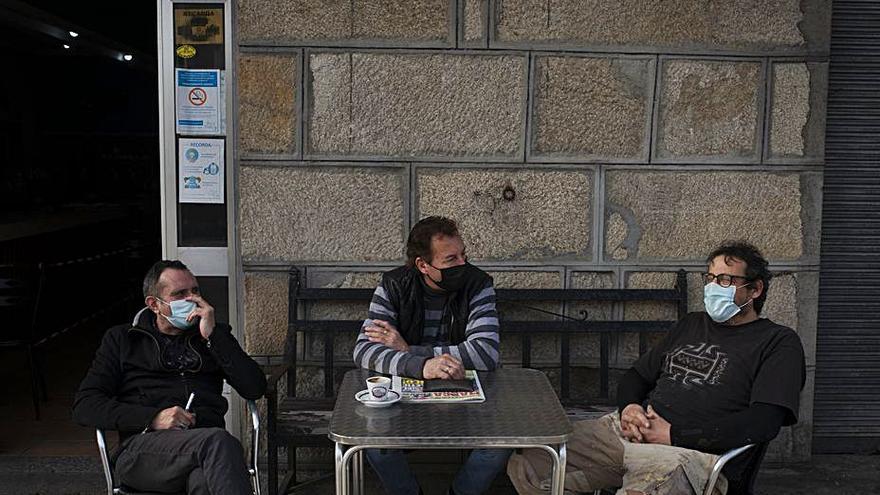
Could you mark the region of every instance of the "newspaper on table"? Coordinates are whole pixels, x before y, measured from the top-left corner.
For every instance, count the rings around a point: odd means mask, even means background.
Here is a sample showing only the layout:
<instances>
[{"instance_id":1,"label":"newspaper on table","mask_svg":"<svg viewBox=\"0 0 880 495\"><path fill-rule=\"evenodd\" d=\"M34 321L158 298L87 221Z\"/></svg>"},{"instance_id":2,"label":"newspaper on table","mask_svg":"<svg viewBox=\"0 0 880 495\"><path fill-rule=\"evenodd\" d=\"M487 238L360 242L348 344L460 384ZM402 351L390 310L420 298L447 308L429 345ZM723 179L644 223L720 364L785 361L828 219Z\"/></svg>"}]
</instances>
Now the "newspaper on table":
<instances>
[{"instance_id":1,"label":"newspaper on table","mask_svg":"<svg viewBox=\"0 0 880 495\"><path fill-rule=\"evenodd\" d=\"M477 403L485 401L485 397L477 372L473 370L466 370L464 378L472 383L472 391L426 392L423 390L424 384L423 380L413 378L397 376L393 376L392 381L392 389L401 393L401 401L405 402L422 403L449 403L460 402Z\"/></svg>"}]
</instances>

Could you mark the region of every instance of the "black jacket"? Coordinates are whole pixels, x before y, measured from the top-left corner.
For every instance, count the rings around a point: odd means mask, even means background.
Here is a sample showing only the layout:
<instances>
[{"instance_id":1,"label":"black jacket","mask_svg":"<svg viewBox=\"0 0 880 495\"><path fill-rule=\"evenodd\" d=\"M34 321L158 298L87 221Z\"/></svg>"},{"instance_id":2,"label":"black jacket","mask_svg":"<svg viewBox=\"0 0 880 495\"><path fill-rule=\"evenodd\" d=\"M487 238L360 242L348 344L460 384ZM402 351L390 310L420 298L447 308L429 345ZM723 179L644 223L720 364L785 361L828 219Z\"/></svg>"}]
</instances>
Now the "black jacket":
<instances>
[{"instance_id":1,"label":"black jacket","mask_svg":"<svg viewBox=\"0 0 880 495\"><path fill-rule=\"evenodd\" d=\"M245 399L257 399L265 393L266 381L263 371L241 348L233 336L228 325L218 323L209 340L203 340L196 328L187 338L187 344L198 354L200 362L193 371L180 371L163 366L159 356L160 348L154 313L145 309L136 315L134 325L118 325L106 332L94 360L75 397L73 413L74 420L81 425L119 431L121 440L144 430L161 410L177 405L184 407L191 391L196 393L191 409L196 415L196 427L225 427L224 416L229 406L222 394L224 378Z\"/></svg>"},{"instance_id":2,"label":"black jacket","mask_svg":"<svg viewBox=\"0 0 880 495\"><path fill-rule=\"evenodd\" d=\"M383 274L382 283L391 304L397 310L399 327L402 336L409 345L419 345L422 341L424 326L424 291L421 273L414 267L402 266ZM469 301L492 281L491 277L481 270L471 265L470 272L467 277L467 282L461 289L451 294L443 317L449 331L450 342L455 346L465 340L465 333L469 315Z\"/></svg>"}]
</instances>

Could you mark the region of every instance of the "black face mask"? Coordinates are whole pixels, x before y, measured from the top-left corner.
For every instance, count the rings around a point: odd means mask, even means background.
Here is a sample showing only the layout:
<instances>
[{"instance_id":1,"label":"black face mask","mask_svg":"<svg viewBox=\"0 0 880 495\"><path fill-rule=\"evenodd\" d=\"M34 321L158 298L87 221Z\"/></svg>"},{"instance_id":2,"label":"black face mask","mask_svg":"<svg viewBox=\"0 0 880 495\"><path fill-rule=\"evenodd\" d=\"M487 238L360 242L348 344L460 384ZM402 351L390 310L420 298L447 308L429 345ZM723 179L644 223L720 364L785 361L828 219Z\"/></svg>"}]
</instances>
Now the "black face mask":
<instances>
[{"instance_id":1,"label":"black face mask","mask_svg":"<svg viewBox=\"0 0 880 495\"><path fill-rule=\"evenodd\" d=\"M467 262L461 265L441 269L436 267L429 263L430 266L440 271L442 278L439 282L428 276L428 278L444 291L451 292L455 292L459 290L465 285L469 278L472 266Z\"/></svg>"}]
</instances>

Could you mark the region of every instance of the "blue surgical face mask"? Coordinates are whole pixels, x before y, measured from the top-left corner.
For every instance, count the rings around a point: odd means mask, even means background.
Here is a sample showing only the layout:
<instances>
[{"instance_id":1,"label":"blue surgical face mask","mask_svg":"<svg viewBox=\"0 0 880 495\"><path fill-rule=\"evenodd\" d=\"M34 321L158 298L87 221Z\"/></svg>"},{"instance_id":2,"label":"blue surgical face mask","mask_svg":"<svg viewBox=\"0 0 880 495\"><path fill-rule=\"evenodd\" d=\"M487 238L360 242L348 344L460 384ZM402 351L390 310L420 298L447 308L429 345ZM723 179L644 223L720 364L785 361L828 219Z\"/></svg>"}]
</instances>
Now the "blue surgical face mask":
<instances>
[{"instance_id":1,"label":"blue surgical face mask","mask_svg":"<svg viewBox=\"0 0 880 495\"><path fill-rule=\"evenodd\" d=\"M734 301L735 294L737 289L748 285L737 286L733 285L724 288L715 282L704 285L704 303L706 310L709 315L715 322L720 323L726 322L740 312L742 308L751 303L754 299L751 299L740 307Z\"/></svg>"},{"instance_id":2,"label":"blue surgical face mask","mask_svg":"<svg viewBox=\"0 0 880 495\"><path fill-rule=\"evenodd\" d=\"M160 313L158 313L175 327L179 329L184 330L191 328L195 323L195 319L191 322L186 320L187 317L197 306L195 302L186 300L175 300L168 303L157 298L160 302L169 306L171 310L172 314L170 317Z\"/></svg>"}]
</instances>

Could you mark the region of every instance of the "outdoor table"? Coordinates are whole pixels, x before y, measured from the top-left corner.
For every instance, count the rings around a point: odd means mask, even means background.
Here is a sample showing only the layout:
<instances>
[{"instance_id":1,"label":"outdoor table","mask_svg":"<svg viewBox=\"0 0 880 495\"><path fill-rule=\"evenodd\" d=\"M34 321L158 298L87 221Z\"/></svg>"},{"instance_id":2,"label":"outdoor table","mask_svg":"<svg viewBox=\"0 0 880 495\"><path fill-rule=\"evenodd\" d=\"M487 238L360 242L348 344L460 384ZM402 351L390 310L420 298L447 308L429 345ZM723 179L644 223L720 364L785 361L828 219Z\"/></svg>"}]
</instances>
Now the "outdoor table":
<instances>
[{"instance_id":1,"label":"outdoor table","mask_svg":"<svg viewBox=\"0 0 880 495\"><path fill-rule=\"evenodd\" d=\"M347 372L341 385L329 427L329 437L335 444L336 495L348 495L350 488L356 493L363 493L363 448L423 449L526 448L539 448L548 452L553 460L552 493L561 495L563 491L567 440L573 430L546 376L536 369L506 368L490 372L480 372L479 377L486 399L483 403L415 403L401 401L386 408L367 408L354 398L355 394L365 388L365 379L376 373L360 369ZM353 469L354 484L348 477Z\"/></svg>"}]
</instances>

